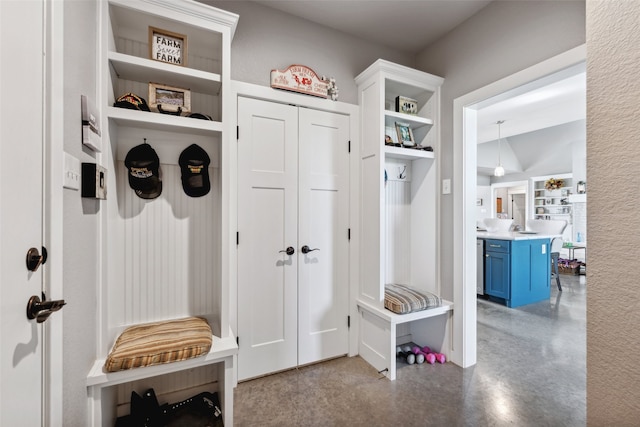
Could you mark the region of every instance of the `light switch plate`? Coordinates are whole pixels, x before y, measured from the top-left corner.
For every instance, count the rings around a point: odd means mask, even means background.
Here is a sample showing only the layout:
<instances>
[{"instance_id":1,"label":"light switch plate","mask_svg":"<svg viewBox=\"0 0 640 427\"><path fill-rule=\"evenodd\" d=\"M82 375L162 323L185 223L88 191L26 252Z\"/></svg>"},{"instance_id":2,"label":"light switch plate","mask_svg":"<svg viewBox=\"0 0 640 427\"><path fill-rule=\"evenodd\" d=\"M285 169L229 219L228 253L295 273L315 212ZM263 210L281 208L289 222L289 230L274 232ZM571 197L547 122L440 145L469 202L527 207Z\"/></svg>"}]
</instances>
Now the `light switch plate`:
<instances>
[{"instance_id":1,"label":"light switch plate","mask_svg":"<svg viewBox=\"0 0 640 427\"><path fill-rule=\"evenodd\" d=\"M78 191L80 188L80 180L81 176L80 171L80 160L64 152L63 169L63 187L69 189Z\"/></svg>"},{"instance_id":2,"label":"light switch plate","mask_svg":"<svg viewBox=\"0 0 640 427\"><path fill-rule=\"evenodd\" d=\"M443 179L442 182L442 194L450 194L451 192L451 179Z\"/></svg>"}]
</instances>

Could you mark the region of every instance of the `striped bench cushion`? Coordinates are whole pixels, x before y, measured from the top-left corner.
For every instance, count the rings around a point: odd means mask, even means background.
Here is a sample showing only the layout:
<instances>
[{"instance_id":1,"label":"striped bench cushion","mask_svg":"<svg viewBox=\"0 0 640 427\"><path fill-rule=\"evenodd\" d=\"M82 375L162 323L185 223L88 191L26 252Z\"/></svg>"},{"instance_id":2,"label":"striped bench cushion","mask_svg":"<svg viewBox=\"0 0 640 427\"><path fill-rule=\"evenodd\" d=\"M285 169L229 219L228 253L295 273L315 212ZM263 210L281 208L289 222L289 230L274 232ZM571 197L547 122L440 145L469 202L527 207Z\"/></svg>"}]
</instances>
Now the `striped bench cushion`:
<instances>
[{"instance_id":1,"label":"striped bench cushion","mask_svg":"<svg viewBox=\"0 0 640 427\"><path fill-rule=\"evenodd\" d=\"M432 293L424 291L419 291L414 288L405 285L393 284L387 284L385 287L385 294L384 305L386 309L398 314L404 314L440 306L442 298Z\"/></svg>"},{"instance_id":2,"label":"striped bench cushion","mask_svg":"<svg viewBox=\"0 0 640 427\"><path fill-rule=\"evenodd\" d=\"M117 339L105 363L105 371L111 372L184 360L200 356L208 353L212 345L212 331L206 320L198 317L189 317L187 318L157 322L133 326L125 329Z\"/></svg>"}]
</instances>

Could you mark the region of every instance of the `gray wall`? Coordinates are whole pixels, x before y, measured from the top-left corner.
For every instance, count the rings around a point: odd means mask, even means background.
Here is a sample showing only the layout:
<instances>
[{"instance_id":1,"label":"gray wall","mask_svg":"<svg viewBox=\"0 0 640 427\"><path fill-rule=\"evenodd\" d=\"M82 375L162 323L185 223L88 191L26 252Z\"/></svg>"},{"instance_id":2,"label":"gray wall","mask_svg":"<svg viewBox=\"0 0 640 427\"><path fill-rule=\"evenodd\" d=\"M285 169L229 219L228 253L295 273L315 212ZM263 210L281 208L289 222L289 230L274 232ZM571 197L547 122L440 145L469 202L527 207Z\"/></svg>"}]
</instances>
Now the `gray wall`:
<instances>
[{"instance_id":1,"label":"gray wall","mask_svg":"<svg viewBox=\"0 0 640 427\"><path fill-rule=\"evenodd\" d=\"M376 60L381 58L407 66L414 66L413 56L380 46L305 20L247 1L222 1L200 0L202 2L240 15L235 37L232 43L231 64L231 79L266 86L270 85L270 70L275 69L283 69L292 64L302 64L310 67L320 75L335 77L339 91L339 101L357 104L357 87L353 78Z\"/></svg>"},{"instance_id":2,"label":"gray wall","mask_svg":"<svg viewBox=\"0 0 640 427\"><path fill-rule=\"evenodd\" d=\"M63 334L63 426L68 427L83 427L88 424L86 376L96 357L96 333L97 327L96 286L98 279L100 260L98 248L99 240L99 214L100 202L81 198L79 191L64 189L63 252L63 275L64 297L68 304L64 309ZM95 153L82 147L80 94L86 94L95 100L98 87L96 67L97 34L96 29L98 3L92 0L78 0L64 2L64 137L64 150L82 162L96 162Z\"/></svg>"},{"instance_id":3,"label":"gray wall","mask_svg":"<svg viewBox=\"0 0 640 427\"><path fill-rule=\"evenodd\" d=\"M446 78L442 90L441 143L441 177L445 179L453 177L453 101L459 97L572 48L585 43L585 2L581 1L495 1L418 55L416 61L417 68ZM443 298L453 299L453 251L452 240L443 239L441 249ZM443 236L453 236L453 198L462 196L454 193L441 196L441 232Z\"/></svg>"},{"instance_id":4,"label":"gray wall","mask_svg":"<svg viewBox=\"0 0 640 427\"><path fill-rule=\"evenodd\" d=\"M640 125L638 118L638 101L640 94L640 58L639 54L640 36L637 26L640 21L640 3L633 1L587 0L587 7L587 192L588 198L587 229L589 234L587 314L587 424L595 426L626 426L637 425L640 418L640 371L638 364L640 349L640 312L638 308L640 293L635 265L640 256L640 200L638 196L640 147L638 140ZM625 195L623 203L612 203L616 195Z\"/></svg>"}]
</instances>

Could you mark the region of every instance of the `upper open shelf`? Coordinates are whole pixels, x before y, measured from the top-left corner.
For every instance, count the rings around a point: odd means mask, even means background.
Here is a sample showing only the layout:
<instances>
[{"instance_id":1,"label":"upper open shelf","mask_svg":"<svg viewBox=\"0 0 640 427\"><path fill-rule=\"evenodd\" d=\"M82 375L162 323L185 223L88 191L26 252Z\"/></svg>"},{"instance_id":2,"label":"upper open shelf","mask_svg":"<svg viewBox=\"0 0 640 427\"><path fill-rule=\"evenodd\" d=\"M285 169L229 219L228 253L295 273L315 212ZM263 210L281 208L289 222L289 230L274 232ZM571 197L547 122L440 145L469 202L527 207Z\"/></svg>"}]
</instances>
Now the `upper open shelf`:
<instances>
[{"instance_id":1,"label":"upper open shelf","mask_svg":"<svg viewBox=\"0 0 640 427\"><path fill-rule=\"evenodd\" d=\"M152 82L156 83L169 84L196 92L213 95L218 95L220 91L221 79L219 74L213 73L192 68L182 67L175 65L152 60L122 53L111 51L109 54L109 60L118 78L147 83Z\"/></svg>"}]
</instances>

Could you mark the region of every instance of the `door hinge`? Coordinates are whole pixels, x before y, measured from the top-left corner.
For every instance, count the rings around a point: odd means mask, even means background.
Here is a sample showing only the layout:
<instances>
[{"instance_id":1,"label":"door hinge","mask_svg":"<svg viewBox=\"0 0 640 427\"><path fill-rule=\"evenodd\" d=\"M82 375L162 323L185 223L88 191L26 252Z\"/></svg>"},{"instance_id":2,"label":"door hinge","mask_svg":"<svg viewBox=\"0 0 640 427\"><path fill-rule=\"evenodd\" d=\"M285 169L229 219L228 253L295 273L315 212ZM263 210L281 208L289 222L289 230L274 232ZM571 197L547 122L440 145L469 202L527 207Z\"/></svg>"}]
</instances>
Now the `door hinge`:
<instances>
[{"instance_id":1,"label":"door hinge","mask_svg":"<svg viewBox=\"0 0 640 427\"><path fill-rule=\"evenodd\" d=\"M348 144L348 151L350 154L351 150L351 142L349 139Z\"/></svg>"},{"instance_id":2,"label":"door hinge","mask_svg":"<svg viewBox=\"0 0 640 427\"><path fill-rule=\"evenodd\" d=\"M347 325L349 329L350 327L350 315L348 315L347 318Z\"/></svg>"},{"instance_id":3,"label":"door hinge","mask_svg":"<svg viewBox=\"0 0 640 427\"><path fill-rule=\"evenodd\" d=\"M239 348L239 335L238 337L237 335L236 340L238 346Z\"/></svg>"},{"instance_id":4,"label":"door hinge","mask_svg":"<svg viewBox=\"0 0 640 427\"><path fill-rule=\"evenodd\" d=\"M348 232L348 240L351 240L351 230L349 227Z\"/></svg>"},{"instance_id":5,"label":"door hinge","mask_svg":"<svg viewBox=\"0 0 640 427\"><path fill-rule=\"evenodd\" d=\"M239 232L236 232L236 245L239 245Z\"/></svg>"},{"instance_id":6,"label":"door hinge","mask_svg":"<svg viewBox=\"0 0 640 427\"><path fill-rule=\"evenodd\" d=\"M239 140L239 126L236 127L237 132L236 139Z\"/></svg>"}]
</instances>

